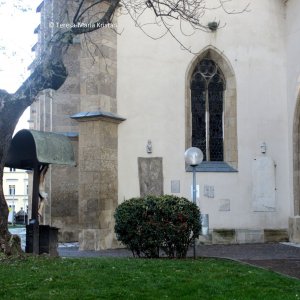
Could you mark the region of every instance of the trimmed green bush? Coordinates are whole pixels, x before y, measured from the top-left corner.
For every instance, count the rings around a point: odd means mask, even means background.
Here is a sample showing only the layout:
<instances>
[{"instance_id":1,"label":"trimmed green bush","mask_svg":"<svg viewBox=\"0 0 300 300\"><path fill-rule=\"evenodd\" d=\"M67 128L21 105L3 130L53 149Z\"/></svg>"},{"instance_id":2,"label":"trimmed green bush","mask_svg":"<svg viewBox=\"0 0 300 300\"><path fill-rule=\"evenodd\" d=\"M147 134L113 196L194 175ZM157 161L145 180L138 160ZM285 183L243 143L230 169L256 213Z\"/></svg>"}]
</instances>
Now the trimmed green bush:
<instances>
[{"instance_id":1,"label":"trimmed green bush","mask_svg":"<svg viewBox=\"0 0 300 300\"><path fill-rule=\"evenodd\" d=\"M168 257L175 257L182 258L186 257L187 250L192 240L198 237L201 229L200 216L199 208L194 204L185 198L181 198L170 195L161 196L159 201L160 213L160 229L162 233L161 248L166 253Z\"/></svg>"},{"instance_id":2,"label":"trimmed green bush","mask_svg":"<svg viewBox=\"0 0 300 300\"><path fill-rule=\"evenodd\" d=\"M185 257L189 246L192 240L198 237L201 229L200 218L200 212L197 206L185 198L168 195L159 197L153 196L149 196L142 198L133 198L125 201L117 207L115 214L115 230L118 240L122 242L128 248L132 251L134 256L144 256L154 258L159 257L160 249L164 251L169 258L176 257L181 258Z\"/></svg>"}]
</instances>

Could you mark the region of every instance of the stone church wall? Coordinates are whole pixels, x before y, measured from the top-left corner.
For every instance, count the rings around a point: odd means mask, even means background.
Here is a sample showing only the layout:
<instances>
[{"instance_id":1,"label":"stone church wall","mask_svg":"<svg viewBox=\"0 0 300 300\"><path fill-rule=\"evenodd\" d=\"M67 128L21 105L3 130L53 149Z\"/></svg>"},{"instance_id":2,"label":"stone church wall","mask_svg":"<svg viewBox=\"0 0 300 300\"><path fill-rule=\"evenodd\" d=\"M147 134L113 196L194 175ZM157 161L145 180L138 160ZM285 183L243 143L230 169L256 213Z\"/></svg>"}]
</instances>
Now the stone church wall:
<instances>
[{"instance_id":1,"label":"stone church wall","mask_svg":"<svg viewBox=\"0 0 300 300\"><path fill-rule=\"evenodd\" d=\"M197 172L197 183L200 187L197 202L202 212L209 215L209 224L215 242L224 239L224 232L231 237L229 242L268 242L275 231L284 236L288 227L288 217L293 214L293 169L292 165L293 147L293 116L299 88L299 55L300 46L298 36L300 22L296 14L299 10L299 1L252 0L249 12L238 14L227 14L220 10L213 10L204 16L203 24L220 19L220 28L213 32L197 32L192 35L183 35L174 26L174 32L183 44L191 48L193 54L181 49L180 45L170 36L155 40L149 38L136 27L128 15L118 17L118 36L106 28L91 35L95 45L92 58L82 39L77 39L70 48L65 60L70 76L58 92L46 91L31 108L33 127L39 130L61 132L70 136L77 156L78 166L74 169L53 167L48 175L49 201L45 214L45 222L61 228L61 241L79 240L81 249L100 249L118 246L113 235L113 212L117 204L127 199L144 193L143 184L150 190L191 198L191 173L185 170L184 153L190 142L189 111L190 76L195 60L210 51L227 77L227 88L225 97L230 103L226 109L228 116L226 127L233 129L226 132L226 155L236 172ZM254 184L253 169L260 157L267 157L274 169L261 173L275 176ZM43 12L51 10L50 1L45 1L40 28L38 54L45 46L44 36L48 31L49 16ZM256 191L269 190L274 184L276 189L272 196L272 209L265 209L266 199L258 199ZM229 6L240 9L250 1L233 0ZM150 27L150 33L157 37L161 32L161 27ZM159 179L146 181L145 170L152 176ZM86 112L97 112L92 119L83 116ZM147 162L147 168L139 168L140 162ZM148 187L159 180L159 188ZM160 165L158 170L152 170L151 165ZM267 152L262 154L262 147L265 143ZM159 164L150 163L159 160Z\"/></svg>"},{"instance_id":2,"label":"stone church wall","mask_svg":"<svg viewBox=\"0 0 300 300\"><path fill-rule=\"evenodd\" d=\"M299 1L294 0L290 0L286 2L287 11L286 16L286 36L287 58L287 84L289 132L288 131L289 145L289 158L290 156L289 165L290 169L289 176L289 195L291 199L290 205L291 209L291 217L289 220L289 229L290 241L297 242L299 243L300 239L299 221L300 207L300 161L299 157L300 149L300 71L300 56L299 58L300 44L299 40L300 34L300 22L299 17L300 5Z\"/></svg>"},{"instance_id":3,"label":"stone church wall","mask_svg":"<svg viewBox=\"0 0 300 300\"><path fill-rule=\"evenodd\" d=\"M31 128L43 131L51 131L69 136L75 151L75 157L77 157L78 139L78 126L77 122L69 118L70 114L78 111L80 106L79 61L80 45L76 43L70 47L68 54L64 59L69 75L62 88L56 92L48 90L40 94L39 100L32 105L30 110ZM50 166L46 179L46 190L48 194L48 198L42 220L44 224L48 224L60 228L59 237L59 241L78 241L78 168L59 166ZM36 30L38 37L38 42L36 50L36 60L42 59L42 53L48 47L48 43L53 33L55 28L49 26L50 22L60 22L60 14L57 13L60 2L55 0L53 1L43 1L38 9L41 15L41 22L39 26Z\"/></svg>"},{"instance_id":4,"label":"stone church wall","mask_svg":"<svg viewBox=\"0 0 300 300\"><path fill-rule=\"evenodd\" d=\"M294 161L290 161L290 197L295 199L291 203L292 214L299 215L300 213L300 209L299 176L298 171L300 166L295 166L300 163L298 158L299 154L299 147L297 146L299 143L299 125L298 125L300 117L299 111L300 87L300 59L299 55L300 47L299 37L300 25L300 21L298 15L300 9L300 5L299 1L289 0L286 5L287 9L286 19L287 23L286 25L287 67L287 82L289 125L289 143L290 147L289 152L290 157L293 157Z\"/></svg>"},{"instance_id":5,"label":"stone church wall","mask_svg":"<svg viewBox=\"0 0 300 300\"><path fill-rule=\"evenodd\" d=\"M82 36L75 38L69 48L64 60L69 75L61 88L57 91L47 91L41 95L39 101L31 107L32 128L44 131L51 131L67 135L73 144L77 163L77 168L51 166L47 176L47 190L49 194L49 200L43 218L43 222L59 228L59 241L79 241L82 249L93 249L113 247L115 242L113 231L113 213L117 203L117 125L120 120L105 115L104 120L92 118L71 118L76 115L84 116L89 112L98 112L100 116L102 111L109 113L116 114L117 110L116 91L116 43L117 39L114 31L108 28L103 28L102 30L91 33L88 37ZM41 54L58 25L68 22L62 18L61 7L64 2L56 0L44 0L37 10L41 12L41 23L37 31L39 38L37 50L37 59L42 59Z\"/></svg>"}]
</instances>

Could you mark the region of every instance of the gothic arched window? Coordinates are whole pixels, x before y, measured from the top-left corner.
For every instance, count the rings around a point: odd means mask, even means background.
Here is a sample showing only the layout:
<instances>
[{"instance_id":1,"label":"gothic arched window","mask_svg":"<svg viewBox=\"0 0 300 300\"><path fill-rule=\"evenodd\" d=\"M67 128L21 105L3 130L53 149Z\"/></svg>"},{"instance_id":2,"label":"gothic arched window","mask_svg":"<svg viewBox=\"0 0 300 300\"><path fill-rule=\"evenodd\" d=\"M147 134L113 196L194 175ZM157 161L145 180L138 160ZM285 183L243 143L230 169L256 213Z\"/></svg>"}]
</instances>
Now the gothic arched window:
<instances>
[{"instance_id":1,"label":"gothic arched window","mask_svg":"<svg viewBox=\"0 0 300 300\"><path fill-rule=\"evenodd\" d=\"M192 123L192 146L200 148L203 152L205 161L224 161L224 123L223 121L225 80L221 71L213 60L205 58L204 57L196 66L193 72L191 80L191 101Z\"/></svg>"}]
</instances>

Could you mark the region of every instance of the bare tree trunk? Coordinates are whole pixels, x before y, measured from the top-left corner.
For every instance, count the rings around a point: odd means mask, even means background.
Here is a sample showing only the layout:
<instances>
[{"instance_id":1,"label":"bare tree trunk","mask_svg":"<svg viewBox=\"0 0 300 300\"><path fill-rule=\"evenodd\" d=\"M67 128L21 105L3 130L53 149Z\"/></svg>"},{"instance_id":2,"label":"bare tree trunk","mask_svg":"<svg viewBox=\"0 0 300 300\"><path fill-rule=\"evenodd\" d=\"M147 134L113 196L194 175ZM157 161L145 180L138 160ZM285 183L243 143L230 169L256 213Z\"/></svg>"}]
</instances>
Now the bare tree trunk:
<instances>
[{"instance_id":1,"label":"bare tree trunk","mask_svg":"<svg viewBox=\"0 0 300 300\"><path fill-rule=\"evenodd\" d=\"M0 190L0 253L2 253L6 256L17 255L21 255L22 251L20 243L20 239L18 236L12 235L9 233L8 226L8 213L9 213L6 201L4 195L2 187ZM1 164L0 171L1 180L0 182L2 186L3 169L3 167Z\"/></svg>"},{"instance_id":2,"label":"bare tree trunk","mask_svg":"<svg viewBox=\"0 0 300 300\"><path fill-rule=\"evenodd\" d=\"M40 92L46 89L50 89L57 90L63 85L68 75L63 62L63 56L68 47L72 42L74 36L90 32L102 28L101 24L105 25L109 23L118 5L120 0L111 0L105 13L100 13L99 19L96 20L93 27L87 30L84 28L77 30L73 28L69 31L63 32L57 31L49 42L47 50L40 57L41 60L29 77L14 94L10 94L3 90L0 90L0 184L0 254L10 255L21 253L20 240L9 233L8 228L8 208L3 191L3 172L10 144L15 127L20 117L27 107L33 103ZM82 0L75 11L74 24L78 23L83 15L96 4L91 5L88 1ZM86 2L88 3L87 7L81 6ZM95 3L100 5L102 0Z\"/></svg>"},{"instance_id":3,"label":"bare tree trunk","mask_svg":"<svg viewBox=\"0 0 300 300\"><path fill-rule=\"evenodd\" d=\"M46 89L50 89L57 90L63 85L68 75L63 62L63 54L75 35L86 33L84 30L76 32L69 31L67 32L57 32L50 42L47 51L41 58L40 62L35 68L33 72L14 94L10 94L3 90L0 90L0 178L0 253L7 255L12 255L17 253L21 253L20 241L17 237L13 237L8 230L8 208L3 191L3 172L10 144L15 127L20 117L27 107L33 103L40 92ZM107 24L112 16L120 0L111 0L112 2L109 6L107 11L100 19L96 27L88 31L93 31L101 28L100 24ZM78 7L79 11L81 6Z\"/></svg>"},{"instance_id":4,"label":"bare tree trunk","mask_svg":"<svg viewBox=\"0 0 300 300\"><path fill-rule=\"evenodd\" d=\"M8 230L8 216L9 210L4 196L3 187L3 172L8 149L10 143L14 128L15 124L18 119L16 121L12 120L9 122L12 124L6 124L5 128L3 128L3 123L2 125L0 136L0 153L1 157L0 168L0 225L0 251L6 255L15 255L20 254L22 250L21 251L20 241L19 237L11 235ZM7 121L7 118L2 118L2 114L0 114L1 124L3 120Z\"/></svg>"},{"instance_id":5,"label":"bare tree trunk","mask_svg":"<svg viewBox=\"0 0 300 300\"><path fill-rule=\"evenodd\" d=\"M59 47L53 48L50 54L38 65L30 76L14 94L10 94L0 89L0 175L0 252L7 256L22 254L19 237L11 235L8 230L8 215L9 211L3 190L3 173L6 160L13 133L16 125L20 117L27 107L31 105L34 101L39 92L49 88L56 90L62 85L67 77L67 72L62 60L62 50L65 45L59 43Z\"/></svg>"},{"instance_id":6,"label":"bare tree trunk","mask_svg":"<svg viewBox=\"0 0 300 300\"><path fill-rule=\"evenodd\" d=\"M3 176L5 163L7 156L13 133L16 125L20 117L26 108L27 106L27 101L14 101L13 96L8 93L4 91L0 91L0 101L1 105L0 112L0 129L1 127L0 136L0 252L8 256L13 255L17 255L22 252L20 244L20 237L11 235L8 230L8 216L9 212L6 200L4 196L3 185Z\"/></svg>"},{"instance_id":7,"label":"bare tree trunk","mask_svg":"<svg viewBox=\"0 0 300 300\"><path fill-rule=\"evenodd\" d=\"M3 189L1 187L0 192L0 246L1 252L7 253L7 238L9 238L8 225L8 209L7 204L4 197ZM1 163L0 168L0 185L3 187L3 171L4 167Z\"/></svg>"}]
</instances>

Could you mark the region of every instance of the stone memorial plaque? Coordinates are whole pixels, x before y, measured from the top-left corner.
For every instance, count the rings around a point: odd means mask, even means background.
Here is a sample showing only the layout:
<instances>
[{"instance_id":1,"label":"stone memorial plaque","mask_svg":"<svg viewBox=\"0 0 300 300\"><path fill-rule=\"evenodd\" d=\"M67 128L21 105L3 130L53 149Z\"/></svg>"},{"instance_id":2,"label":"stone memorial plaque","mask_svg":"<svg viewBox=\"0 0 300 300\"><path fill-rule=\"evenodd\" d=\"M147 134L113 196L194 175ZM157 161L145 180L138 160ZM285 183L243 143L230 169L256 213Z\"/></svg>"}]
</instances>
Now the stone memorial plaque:
<instances>
[{"instance_id":1,"label":"stone memorial plaque","mask_svg":"<svg viewBox=\"0 0 300 300\"><path fill-rule=\"evenodd\" d=\"M139 157L138 160L139 182L140 184L140 196L143 197L147 195L153 195L158 196L163 195L163 172L162 159L161 157L145 158Z\"/></svg>"},{"instance_id":2,"label":"stone memorial plaque","mask_svg":"<svg viewBox=\"0 0 300 300\"><path fill-rule=\"evenodd\" d=\"M265 156L256 158L253 162L252 167L252 177L253 181L252 192L252 201L253 211L258 212L269 212L276 211L276 195L275 172L275 164L271 157Z\"/></svg>"}]
</instances>

